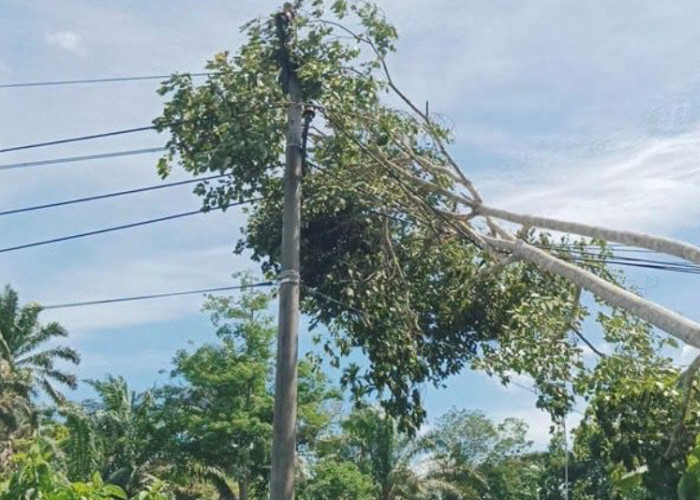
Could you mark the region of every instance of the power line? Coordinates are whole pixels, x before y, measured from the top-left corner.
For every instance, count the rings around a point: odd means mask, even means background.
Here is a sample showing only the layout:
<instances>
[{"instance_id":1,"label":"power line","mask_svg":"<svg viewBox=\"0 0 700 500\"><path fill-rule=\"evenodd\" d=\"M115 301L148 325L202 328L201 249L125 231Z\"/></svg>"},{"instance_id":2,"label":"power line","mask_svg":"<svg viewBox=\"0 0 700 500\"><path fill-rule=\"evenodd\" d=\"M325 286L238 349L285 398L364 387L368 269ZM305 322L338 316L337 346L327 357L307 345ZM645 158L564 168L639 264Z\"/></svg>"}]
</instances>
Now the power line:
<instances>
[{"instance_id":1,"label":"power line","mask_svg":"<svg viewBox=\"0 0 700 500\"><path fill-rule=\"evenodd\" d=\"M652 263L662 265L693 269L700 269L700 268L697 264L681 261L675 261L652 259L624 256L613 253L609 254L609 255L572 248L568 249L558 248L551 248L551 247L535 245L539 248L562 252L570 252L566 254L574 258L589 258L604 261L615 259L623 260L632 262L647 263Z\"/></svg>"},{"instance_id":2,"label":"power line","mask_svg":"<svg viewBox=\"0 0 700 500\"><path fill-rule=\"evenodd\" d=\"M700 274L700 266L690 263L679 261L674 261L638 258L613 254L609 256L604 255L579 249L578 247L570 246L565 247L561 246L536 245L538 248L555 251L566 252L574 252L567 255L574 261L578 262L601 263L623 266L643 268L693 274ZM594 245L589 246L593 248L601 248ZM625 249L616 250L614 252L625 251ZM647 253L655 253L650 251Z\"/></svg>"},{"instance_id":3,"label":"power line","mask_svg":"<svg viewBox=\"0 0 700 500\"><path fill-rule=\"evenodd\" d=\"M156 125L151 125L149 126L125 129L102 133L75 137L50 141L0 149L0 153L4 153L9 152L29 149L61 144L90 140L120 135L129 134L152 130L156 129Z\"/></svg>"},{"instance_id":4,"label":"power line","mask_svg":"<svg viewBox=\"0 0 700 500\"><path fill-rule=\"evenodd\" d=\"M593 244L587 244L579 245L572 243L565 243L563 244L539 245L539 248L551 250L567 250L565 251L574 250L601 250L603 249L617 252L632 253L637 253L656 254L660 253L649 249L631 247L621 244L607 244L603 247Z\"/></svg>"},{"instance_id":5,"label":"power line","mask_svg":"<svg viewBox=\"0 0 700 500\"><path fill-rule=\"evenodd\" d=\"M120 135L135 133L152 130L157 130L158 126L154 125L125 129L101 133L56 140L13 147L0 149L0 153L10 152L35 148L96 139ZM278 108L285 103L274 103L255 109L251 109L245 113L253 113L257 111L273 109ZM195 120L180 120L167 124L167 126L179 125L192 122Z\"/></svg>"},{"instance_id":6,"label":"power line","mask_svg":"<svg viewBox=\"0 0 700 500\"><path fill-rule=\"evenodd\" d=\"M173 76L185 76L198 77L214 75L218 73L212 72L200 72L198 73L179 73L168 75L157 75L135 76L120 77L98 78L66 80L27 82L0 84L0 89L21 88L33 87L56 86L83 84L108 83L136 81L159 80L169 79Z\"/></svg>"},{"instance_id":7,"label":"power line","mask_svg":"<svg viewBox=\"0 0 700 500\"><path fill-rule=\"evenodd\" d=\"M0 165L0 171L7 170L59 164L104 159L109 158L131 156L152 153L161 152L168 149L165 147L148 148L129 150L98 154L59 158L9 164Z\"/></svg>"},{"instance_id":8,"label":"power line","mask_svg":"<svg viewBox=\"0 0 700 500\"><path fill-rule=\"evenodd\" d=\"M605 263L622 266L635 267L676 272L683 272L691 274L700 274L700 266L679 261L663 261L648 259L644 259L615 255L610 257L591 252L587 252L584 250L602 250L601 246L594 244L587 244L563 243L558 245L554 244L548 245L533 245L544 250L575 252L571 257L573 261L578 262ZM605 245L605 249L617 252L630 253L634 252L652 254L659 253L648 249L635 248L615 243ZM410 224L410 222L402 219L393 217L377 212L371 212L378 216L387 217L405 224ZM332 172L312 163L308 163L313 169L323 172Z\"/></svg>"},{"instance_id":9,"label":"power line","mask_svg":"<svg viewBox=\"0 0 700 500\"><path fill-rule=\"evenodd\" d=\"M364 317L367 319L371 320L368 313L353 307L334 298L305 285L302 282L302 288L303 288L313 295L315 295L329 302L333 303L342 307L348 311L353 313ZM383 325L383 322L379 322L380 325Z\"/></svg>"},{"instance_id":10,"label":"power line","mask_svg":"<svg viewBox=\"0 0 700 500\"><path fill-rule=\"evenodd\" d=\"M106 233L116 231L128 229L132 228L186 217L202 213L202 209L195 211L191 211L158 218L117 226L75 234L67 236L34 242L0 249L0 253L4 253L57 243Z\"/></svg>"},{"instance_id":11,"label":"power line","mask_svg":"<svg viewBox=\"0 0 700 500\"><path fill-rule=\"evenodd\" d=\"M661 261L638 259L633 260L619 256L610 258L597 258L572 256L572 260L577 262L600 263L622 266L633 267L657 270L691 274L700 274L700 266L688 265L684 263L670 265Z\"/></svg>"},{"instance_id":12,"label":"power line","mask_svg":"<svg viewBox=\"0 0 700 500\"><path fill-rule=\"evenodd\" d=\"M189 295L227 291L261 287L273 286L275 283L271 281L262 282L242 285L192 290L135 296L113 298L80 302L64 303L42 306L42 310L48 310L61 309L126 302L146 300L170 297Z\"/></svg>"},{"instance_id":13,"label":"power line","mask_svg":"<svg viewBox=\"0 0 700 500\"><path fill-rule=\"evenodd\" d=\"M198 182L204 182L225 177L225 175L216 175L207 177L191 179L187 180L155 185L139 188L96 195L51 203L15 209L0 211L0 216L10 215L69 205L129 195L168 188L190 184Z\"/></svg>"},{"instance_id":14,"label":"power line","mask_svg":"<svg viewBox=\"0 0 700 500\"><path fill-rule=\"evenodd\" d=\"M0 253L4 253L57 243L117 231L143 226L205 213L205 211L200 209L195 211L185 212L177 214L116 226L61 237L14 246L0 249ZM229 206L236 206L253 202L260 199L252 199L230 204ZM218 210L224 207L218 207L210 210Z\"/></svg>"}]
</instances>

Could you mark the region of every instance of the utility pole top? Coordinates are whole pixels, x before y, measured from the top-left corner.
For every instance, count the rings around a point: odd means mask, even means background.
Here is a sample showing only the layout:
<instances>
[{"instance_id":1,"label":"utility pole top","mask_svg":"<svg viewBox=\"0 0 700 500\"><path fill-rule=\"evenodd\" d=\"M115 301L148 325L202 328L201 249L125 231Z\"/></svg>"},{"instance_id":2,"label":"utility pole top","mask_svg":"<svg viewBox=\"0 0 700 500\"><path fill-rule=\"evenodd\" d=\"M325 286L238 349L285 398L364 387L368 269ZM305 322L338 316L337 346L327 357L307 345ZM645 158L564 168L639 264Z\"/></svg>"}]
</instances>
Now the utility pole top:
<instances>
[{"instance_id":1,"label":"utility pole top","mask_svg":"<svg viewBox=\"0 0 700 500\"><path fill-rule=\"evenodd\" d=\"M275 20L277 35L279 39L280 45L277 56L280 67L279 81L285 94L290 94L290 83L293 77L296 81L295 68L290 56L288 44L289 37L288 32L289 23L294 19L295 15L291 3L285 3L282 11L275 16Z\"/></svg>"},{"instance_id":2,"label":"utility pole top","mask_svg":"<svg viewBox=\"0 0 700 500\"><path fill-rule=\"evenodd\" d=\"M286 3L283 6L283 11L281 14L286 17L287 21L288 22L292 22L290 21L294 19L295 15L292 4L288 2L284 2Z\"/></svg>"}]
</instances>

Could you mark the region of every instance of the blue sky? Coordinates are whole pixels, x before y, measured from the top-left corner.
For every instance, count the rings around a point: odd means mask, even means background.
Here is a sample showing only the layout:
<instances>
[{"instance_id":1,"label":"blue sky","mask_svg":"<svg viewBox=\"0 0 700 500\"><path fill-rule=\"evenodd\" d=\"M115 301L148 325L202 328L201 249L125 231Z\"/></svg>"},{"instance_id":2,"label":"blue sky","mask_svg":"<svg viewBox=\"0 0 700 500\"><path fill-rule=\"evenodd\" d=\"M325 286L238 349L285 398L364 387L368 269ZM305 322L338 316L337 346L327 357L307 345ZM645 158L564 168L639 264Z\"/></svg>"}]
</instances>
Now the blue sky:
<instances>
[{"instance_id":1,"label":"blue sky","mask_svg":"<svg viewBox=\"0 0 700 500\"><path fill-rule=\"evenodd\" d=\"M398 53L389 58L397 81L417 102L430 101L430 108L455 128L454 153L491 203L525 211L659 233L699 243L700 111L699 89L700 3L682 0L659 2L648 0L607 2L431 0L390 0L378 2L399 29ZM252 17L273 11L278 2L74 0L34 2L5 0L0 5L0 28L7 43L0 45L0 81L9 82L154 74L201 70L207 58L224 49L235 50L241 40L237 27ZM255 270L254 264L230 253L244 216L236 210L223 214L211 214L77 241L0 255L0 281L13 284L24 300L48 303L229 285L234 271ZM198 296L173 299L47 312L43 318L60 320L72 333L68 342L81 350L84 359L77 373L84 378L119 372L140 389L166 379L157 370L166 367L175 350L213 338ZM119 84L0 90L0 147L147 125L159 112L162 103L151 81ZM0 172L0 208L4 209L157 183L154 155ZM2 247L195 209L200 202L184 187L27 215L0 218ZM534 395L514 386L506 388L480 374L468 372L450 379L446 390L425 389L429 413L433 418L453 405L485 410L494 417L520 416L531 424L533 440L545 443L549 419L534 408ZM698 320L696 276L650 272L630 272L630 281L655 300ZM0 164L162 145L164 139L153 132L0 155ZM686 347L677 356L687 362L694 352ZM308 336L302 333L302 346L308 345Z\"/></svg>"}]
</instances>

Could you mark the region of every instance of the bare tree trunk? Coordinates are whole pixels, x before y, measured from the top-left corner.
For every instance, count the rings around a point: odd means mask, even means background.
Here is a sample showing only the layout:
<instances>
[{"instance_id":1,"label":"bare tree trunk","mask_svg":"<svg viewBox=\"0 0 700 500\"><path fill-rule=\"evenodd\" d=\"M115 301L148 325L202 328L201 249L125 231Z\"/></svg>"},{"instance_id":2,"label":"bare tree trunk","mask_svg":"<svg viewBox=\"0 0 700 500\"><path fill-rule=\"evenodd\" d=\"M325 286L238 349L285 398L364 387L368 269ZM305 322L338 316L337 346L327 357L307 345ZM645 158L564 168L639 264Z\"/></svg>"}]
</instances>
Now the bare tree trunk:
<instances>
[{"instance_id":1,"label":"bare tree trunk","mask_svg":"<svg viewBox=\"0 0 700 500\"><path fill-rule=\"evenodd\" d=\"M641 233L619 230L549 218L516 213L483 205L481 205L474 209L477 214L496 218L529 226L567 233L571 233L606 241L620 243L632 246L649 249L657 252L676 256L695 263L700 264L700 248L691 244L668 238Z\"/></svg>"},{"instance_id":2,"label":"bare tree trunk","mask_svg":"<svg viewBox=\"0 0 700 500\"><path fill-rule=\"evenodd\" d=\"M511 252L522 260L533 264L542 270L563 277L594 294L607 303L628 311L642 319L675 336L690 345L700 348L700 325L672 311L610 283L590 272L561 260L521 240L514 242L483 236L484 240L495 248Z\"/></svg>"}]
</instances>

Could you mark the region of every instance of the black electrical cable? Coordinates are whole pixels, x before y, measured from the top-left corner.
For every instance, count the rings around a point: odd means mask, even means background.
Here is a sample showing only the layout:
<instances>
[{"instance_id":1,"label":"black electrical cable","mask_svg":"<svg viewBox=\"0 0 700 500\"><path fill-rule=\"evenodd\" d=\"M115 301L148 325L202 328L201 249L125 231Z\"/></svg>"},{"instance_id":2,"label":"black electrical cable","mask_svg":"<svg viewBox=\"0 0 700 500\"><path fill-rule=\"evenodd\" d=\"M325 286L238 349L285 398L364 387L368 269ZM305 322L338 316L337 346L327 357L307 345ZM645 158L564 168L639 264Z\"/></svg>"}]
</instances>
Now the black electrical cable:
<instances>
[{"instance_id":1,"label":"black electrical cable","mask_svg":"<svg viewBox=\"0 0 700 500\"><path fill-rule=\"evenodd\" d=\"M200 210L185 212L138 222L105 228L51 239L4 248L0 248L0 253L4 253L57 243L96 235L138 227L166 221L182 218L207 212ZM242 205L260 200L258 199L252 199L230 204L229 207ZM210 210L219 210L223 207L218 207Z\"/></svg>"},{"instance_id":2,"label":"black electrical cable","mask_svg":"<svg viewBox=\"0 0 700 500\"><path fill-rule=\"evenodd\" d=\"M641 268L674 272L690 274L700 274L700 268L692 268L671 266L650 262L640 263L621 260L609 259L605 259L579 258L573 257L573 260L577 262L598 263Z\"/></svg>"},{"instance_id":3,"label":"black electrical cable","mask_svg":"<svg viewBox=\"0 0 700 500\"><path fill-rule=\"evenodd\" d=\"M50 141L0 149L0 153L10 152L48 146L89 140L109 137L152 130L156 129L155 125L125 129L102 133L75 137Z\"/></svg>"},{"instance_id":4,"label":"black electrical cable","mask_svg":"<svg viewBox=\"0 0 700 500\"><path fill-rule=\"evenodd\" d=\"M582 253L578 254L588 258L622 260L635 263L647 263L666 266L700 271L700 267L697 264L679 261L671 261L652 259L644 259L625 256L617 255L614 254L610 257L589 253Z\"/></svg>"},{"instance_id":5,"label":"black electrical cable","mask_svg":"<svg viewBox=\"0 0 700 500\"><path fill-rule=\"evenodd\" d=\"M661 269L672 270L681 272L700 273L700 268L697 264L680 261L673 261L637 258L613 254L609 256L591 252L587 252L574 248L567 249L550 247L553 251L567 252L563 257L569 257L576 260L605 263L613 263L619 265L627 265L635 267L649 267L655 269ZM545 249L549 247L541 246L539 248Z\"/></svg>"},{"instance_id":6,"label":"black electrical cable","mask_svg":"<svg viewBox=\"0 0 700 500\"><path fill-rule=\"evenodd\" d=\"M5 170L51 165L110 158L130 156L167 151L168 148L164 147L148 148L127 150L98 154L59 158L0 165L0 171Z\"/></svg>"},{"instance_id":7,"label":"black electrical cable","mask_svg":"<svg viewBox=\"0 0 700 500\"><path fill-rule=\"evenodd\" d=\"M75 137L44 142L18 146L0 149L0 153L4 153L35 148L43 147L62 144L96 139L147 131L152 130L157 130L159 126L153 125L148 126L125 129L102 133ZM168 124L168 126L180 125L186 123L190 123L194 120L181 120ZM258 109L258 110L267 109L274 109L279 107L283 104L271 104ZM249 112L255 112L252 108Z\"/></svg>"},{"instance_id":8,"label":"black electrical cable","mask_svg":"<svg viewBox=\"0 0 700 500\"><path fill-rule=\"evenodd\" d=\"M110 198L123 196L186 185L199 182L204 182L225 177L225 174L206 177L155 185L139 188L96 195L51 203L15 209L0 211L0 216L10 215L70 205Z\"/></svg>"},{"instance_id":9,"label":"black electrical cable","mask_svg":"<svg viewBox=\"0 0 700 500\"><path fill-rule=\"evenodd\" d=\"M34 87L71 85L82 84L107 83L136 81L159 80L165 80L175 76L186 76L197 77L208 76L216 74L215 72L200 72L196 73L177 73L169 75L157 75L135 76L119 77L99 78L47 81L0 84L0 89L21 88Z\"/></svg>"},{"instance_id":10,"label":"black electrical cable","mask_svg":"<svg viewBox=\"0 0 700 500\"><path fill-rule=\"evenodd\" d=\"M42 306L42 310L50 310L70 308L97 305L154 299L179 296L218 292L225 291L238 290L251 288L273 286L275 283L271 281L262 282L235 286L231 286L211 288L183 291L145 295L104 299L79 302L65 303Z\"/></svg>"}]
</instances>

